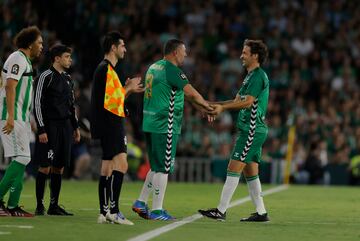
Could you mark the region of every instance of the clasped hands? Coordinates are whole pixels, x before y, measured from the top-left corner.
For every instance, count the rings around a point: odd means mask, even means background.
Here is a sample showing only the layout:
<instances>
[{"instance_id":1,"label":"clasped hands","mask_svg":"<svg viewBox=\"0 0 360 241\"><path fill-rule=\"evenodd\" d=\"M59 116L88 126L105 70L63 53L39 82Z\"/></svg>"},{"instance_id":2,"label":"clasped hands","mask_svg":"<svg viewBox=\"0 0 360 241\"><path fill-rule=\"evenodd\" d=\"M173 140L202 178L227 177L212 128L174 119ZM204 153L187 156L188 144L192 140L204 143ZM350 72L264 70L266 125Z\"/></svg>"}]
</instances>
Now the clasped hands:
<instances>
[{"instance_id":1,"label":"clasped hands","mask_svg":"<svg viewBox=\"0 0 360 241\"><path fill-rule=\"evenodd\" d=\"M207 106L204 107L203 115L204 117L206 116L208 120L208 122L212 122L216 120L217 116L221 114L224 110L223 106L219 104L212 104L208 102L207 101Z\"/></svg>"}]
</instances>

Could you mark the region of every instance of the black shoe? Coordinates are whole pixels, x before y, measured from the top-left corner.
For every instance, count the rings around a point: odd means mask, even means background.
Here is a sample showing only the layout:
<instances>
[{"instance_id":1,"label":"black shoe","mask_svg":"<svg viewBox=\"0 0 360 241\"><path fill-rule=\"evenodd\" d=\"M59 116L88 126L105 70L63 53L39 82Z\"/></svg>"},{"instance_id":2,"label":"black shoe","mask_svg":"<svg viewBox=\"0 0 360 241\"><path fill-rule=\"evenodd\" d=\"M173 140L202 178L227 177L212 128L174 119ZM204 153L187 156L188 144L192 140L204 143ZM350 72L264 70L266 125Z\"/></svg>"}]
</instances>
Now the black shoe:
<instances>
[{"instance_id":1,"label":"black shoe","mask_svg":"<svg viewBox=\"0 0 360 241\"><path fill-rule=\"evenodd\" d=\"M58 205L50 205L48 210L47 213L48 215L52 215L67 216L73 216L73 214L68 212L63 208Z\"/></svg>"},{"instance_id":2,"label":"black shoe","mask_svg":"<svg viewBox=\"0 0 360 241\"><path fill-rule=\"evenodd\" d=\"M44 206L42 205L37 205L35 212L35 215L38 216L43 216L45 215L45 211L46 211Z\"/></svg>"},{"instance_id":3,"label":"black shoe","mask_svg":"<svg viewBox=\"0 0 360 241\"><path fill-rule=\"evenodd\" d=\"M242 222L266 222L270 221L270 220L267 213L261 215L256 212L257 213L253 213L247 218L243 218L239 220Z\"/></svg>"},{"instance_id":4,"label":"black shoe","mask_svg":"<svg viewBox=\"0 0 360 241\"><path fill-rule=\"evenodd\" d=\"M203 210L198 210L198 212L204 216L220 221L225 221L226 217L226 211L225 213L221 213L217 208L211 208L213 209Z\"/></svg>"}]
</instances>

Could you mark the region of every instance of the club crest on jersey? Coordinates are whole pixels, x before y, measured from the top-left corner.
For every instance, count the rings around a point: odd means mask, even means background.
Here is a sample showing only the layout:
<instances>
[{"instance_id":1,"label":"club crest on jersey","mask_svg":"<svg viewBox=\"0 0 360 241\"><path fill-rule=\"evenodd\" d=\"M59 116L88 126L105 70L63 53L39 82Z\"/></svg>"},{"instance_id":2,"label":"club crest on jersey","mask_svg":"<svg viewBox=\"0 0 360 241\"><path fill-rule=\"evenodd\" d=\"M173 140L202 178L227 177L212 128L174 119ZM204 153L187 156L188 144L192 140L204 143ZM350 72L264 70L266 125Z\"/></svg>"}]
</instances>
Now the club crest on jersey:
<instances>
[{"instance_id":1,"label":"club crest on jersey","mask_svg":"<svg viewBox=\"0 0 360 241\"><path fill-rule=\"evenodd\" d=\"M181 73L180 76L183 80L186 80L187 78L185 74Z\"/></svg>"},{"instance_id":2,"label":"club crest on jersey","mask_svg":"<svg viewBox=\"0 0 360 241\"><path fill-rule=\"evenodd\" d=\"M19 65L18 64L14 64L11 69L11 73L17 75L19 72Z\"/></svg>"}]
</instances>

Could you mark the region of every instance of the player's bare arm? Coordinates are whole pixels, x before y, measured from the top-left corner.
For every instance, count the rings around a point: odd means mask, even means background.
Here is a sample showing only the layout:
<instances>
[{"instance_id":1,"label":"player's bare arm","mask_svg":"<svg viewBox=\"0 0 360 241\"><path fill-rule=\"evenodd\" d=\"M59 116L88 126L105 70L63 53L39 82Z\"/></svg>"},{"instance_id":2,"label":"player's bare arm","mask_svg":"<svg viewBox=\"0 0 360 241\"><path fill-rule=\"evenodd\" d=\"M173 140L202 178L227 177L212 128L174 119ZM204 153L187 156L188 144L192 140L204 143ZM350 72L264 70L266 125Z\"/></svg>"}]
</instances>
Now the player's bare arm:
<instances>
[{"instance_id":1,"label":"player's bare arm","mask_svg":"<svg viewBox=\"0 0 360 241\"><path fill-rule=\"evenodd\" d=\"M235 98L233 100L221 101L209 101L207 102L211 105L218 105L216 104L222 105L232 103L240 100L240 96L238 93Z\"/></svg>"},{"instance_id":2,"label":"player's bare arm","mask_svg":"<svg viewBox=\"0 0 360 241\"><path fill-rule=\"evenodd\" d=\"M204 99L195 88L193 88L191 84L187 84L184 88L185 99L189 101L193 104L195 104L203 108L206 112L206 113L210 113L213 109L208 103L208 102L204 100Z\"/></svg>"},{"instance_id":3,"label":"player's bare arm","mask_svg":"<svg viewBox=\"0 0 360 241\"><path fill-rule=\"evenodd\" d=\"M16 87L18 83L18 81L14 79L10 78L8 79L7 79L5 88L6 92L6 101L8 113L8 118L4 127L2 131L6 134L10 134L14 127L14 109L15 103Z\"/></svg>"},{"instance_id":4,"label":"player's bare arm","mask_svg":"<svg viewBox=\"0 0 360 241\"><path fill-rule=\"evenodd\" d=\"M236 110L245 109L251 107L251 106L255 100L255 97L254 97L250 95L247 95L242 98L242 99L240 98L239 97L237 101L233 101L233 102L221 105L221 104L212 105L212 107L215 109L210 114L214 115L218 115L224 111L227 110Z\"/></svg>"}]
</instances>

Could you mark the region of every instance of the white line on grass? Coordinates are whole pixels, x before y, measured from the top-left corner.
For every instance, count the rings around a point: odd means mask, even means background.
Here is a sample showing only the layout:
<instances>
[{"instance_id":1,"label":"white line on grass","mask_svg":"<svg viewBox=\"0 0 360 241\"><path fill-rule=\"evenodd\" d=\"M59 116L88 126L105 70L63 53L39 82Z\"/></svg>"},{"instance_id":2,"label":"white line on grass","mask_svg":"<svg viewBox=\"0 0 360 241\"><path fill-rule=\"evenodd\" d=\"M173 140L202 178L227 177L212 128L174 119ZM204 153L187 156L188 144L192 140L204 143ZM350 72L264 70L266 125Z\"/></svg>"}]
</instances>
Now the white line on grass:
<instances>
[{"instance_id":1,"label":"white line on grass","mask_svg":"<svg viewBox=\"0 0 360 241\"><path fill-rule=\"evenodd\" d=\"M8 235L12 233L10 232L6 232L0 231L0 235Z\"/></svg>"},{"instance_id":2,"label":"white line on grass","mask_svg":"<svg viewBox=\"0 0 360 241\"><path fill-rule=\"evenodd\" d=\"M31 225L10 225L4 224L6 225L0 225L0 228L14 228L27 229L31 229L35 227Z\"/></svg>"},{"instance_id":3,"label":"white line on grass","mask_svg":"<svg viewBox=\"0 0 360 241\"><path fill-rule=\"evenodd\" d=\"M195 214L195 215L190 216L178 221L153 230L142 234L133 238L132 238L127 241L146 241L156 237L162 234L172 230L179 227L197 220L203 217L203 216L199 214ZM286 185L280 185L282 186L275 187L263 192L263 196L268 195L285 190L289 187ZM249 196L248 197L242 198L231 202L229 208L231 208L239 205L249 201L251 200Z\"/></svg>"}]
</instances>

